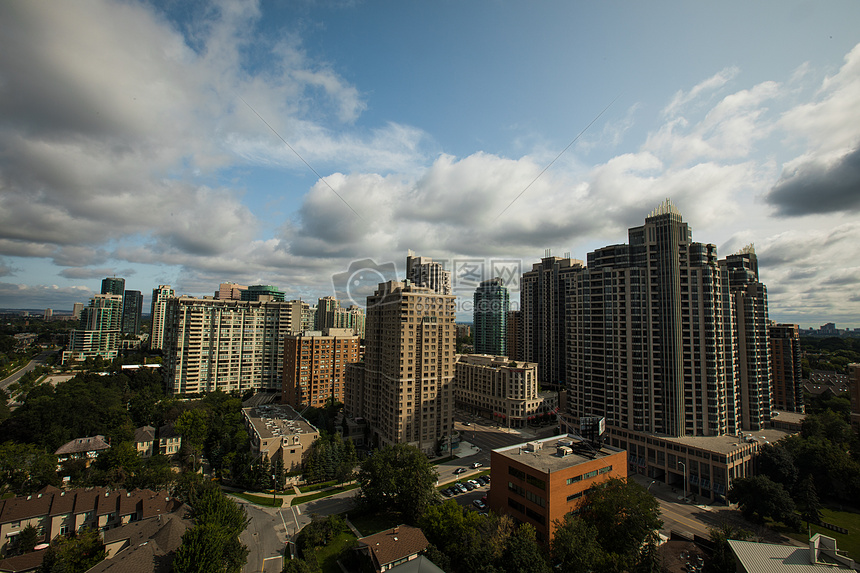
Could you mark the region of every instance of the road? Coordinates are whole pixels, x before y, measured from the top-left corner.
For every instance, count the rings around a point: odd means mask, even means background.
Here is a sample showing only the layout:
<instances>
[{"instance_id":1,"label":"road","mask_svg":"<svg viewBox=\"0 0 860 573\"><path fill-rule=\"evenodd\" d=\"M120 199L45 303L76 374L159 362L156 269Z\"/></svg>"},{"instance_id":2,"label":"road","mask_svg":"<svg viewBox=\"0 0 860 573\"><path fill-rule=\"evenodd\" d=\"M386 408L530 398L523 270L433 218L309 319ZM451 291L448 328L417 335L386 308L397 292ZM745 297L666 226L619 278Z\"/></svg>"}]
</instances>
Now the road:
<instances>
[{"instance_id":1,"label":"road","mask_svg":"<svg viewBox=\"0 0 860 573\"><path fill-rule=\"evenodd\" d=\"M0 388L5 390L8 386L17 381L25 374L33 370L37 366L41 366L45 365L47 357L56 352L57 351L44 351L33 359L26 365L8 377L0 381Z\"/></svg>"}]
</instances>

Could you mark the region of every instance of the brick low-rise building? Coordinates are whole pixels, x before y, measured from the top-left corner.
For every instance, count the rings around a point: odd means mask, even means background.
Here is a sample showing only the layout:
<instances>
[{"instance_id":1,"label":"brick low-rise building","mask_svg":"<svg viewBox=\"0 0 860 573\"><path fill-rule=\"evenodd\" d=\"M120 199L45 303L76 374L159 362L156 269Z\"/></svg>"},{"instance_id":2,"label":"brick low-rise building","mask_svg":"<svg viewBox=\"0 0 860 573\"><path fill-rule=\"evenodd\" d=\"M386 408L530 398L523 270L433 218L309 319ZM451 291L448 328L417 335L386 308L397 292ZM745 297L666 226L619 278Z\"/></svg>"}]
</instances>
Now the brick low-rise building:
<instances>
[{"instance_id":1,"label":"brick low-rise building","mask_svg":"<svg viewBox=\"0 0 860 573\"><path fill-rule=\"evenodd\" d=\"M280 459L286 472L301 468L306 454L312 444L319 436L319 431L289 405L266 404L242 409L243 414L250 439L251 451L259 457L264 457L273 462Z\"/></svg>"},{"instance_id":2,"label":"brick low-rise building","mask_svg":"<svg viewBox=\"0 0 860 573\"><path fill-rule=\"evenodd\" d=\"M554 521L562 519L567 513L577 510L581 503L584 492L594 484L613 478L627 478L627 452L607 445L596 446L573 435L560 435L553 437L493 450L491 454L491 471L492 485L488 500L490 509L498 513L512 516L517 522L528 523L535 528L538 541L545 544L549 543L555 528Z\"/></svg>"}]
</instances>

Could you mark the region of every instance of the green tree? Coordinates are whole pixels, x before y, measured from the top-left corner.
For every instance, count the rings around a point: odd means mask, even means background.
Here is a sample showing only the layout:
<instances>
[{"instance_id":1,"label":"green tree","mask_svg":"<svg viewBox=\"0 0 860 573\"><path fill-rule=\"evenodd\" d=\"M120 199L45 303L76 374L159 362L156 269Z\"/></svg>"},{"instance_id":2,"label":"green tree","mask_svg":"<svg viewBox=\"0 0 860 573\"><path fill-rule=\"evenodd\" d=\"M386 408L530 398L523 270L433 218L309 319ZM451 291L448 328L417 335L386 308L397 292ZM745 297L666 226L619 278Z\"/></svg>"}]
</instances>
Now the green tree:
<instances>
[{"instance_id":1,"label":"green tree","mask_svg":"<svg viewBox=\"0 0 860 573\"><path fill-rule=\"evenodd\" d=\"M177 419L174 426L175 431L182 436L183 443L191 450L193 463L192 464L193 470L197 472L199 457L203 450L208 432L208 426L205 414L199 409L193 409L184 411Z\"/></svg>"},{"instance_id":2,"label":"green tree","mask_svg":"<svg viewBox=\"0 0 860 573\"><path fill-rule=\"evenodd\" d=\"M35 445L8 441L0 444L0 491L7 490L19 495L27 495L47 485L60 486L60 479L56 472L57 462L57 456Z\"/></svg>"},{"instance_id":3,"label":"green tree","mask_svg":"<svg viewBox=\"0 0 860 573\"><path fill-rule=\"evenodd\" d=\"M55 539L46 551L42 565L39 570L40 573L83 573L104 559L106 555L105 547L97 529L88 529L67 537L61 536Z\"/></svg>"},{"instance_id":4,"label":"green tree","mask_svg":"<svg viewBox=\"0 0 860 573\"><path fill-rule=\"evenodd\" d=\"M600 545L608 552L623 555L634 555L646 540L662 527L662 522L659 518L660 513L659 504L654 496L636 482L613 478L590 487L586 492L581 517L596 529Z\"/></svg>"},{"instance_id":5,"label":"green tree","mask_svg":"<svg viewBox=\"0 0 860 573\"><path fill-rule=\"evenodd\" d=\"M434 488L439 475L421 451L408 444L388 445L367 458L361 465L357 477L360 488L358 498L359 505L368 508L389 508L400 513L411 523L415 523L429 505L438 499L438 494Z\"/></svg>"},{"instance_id":6,"label":"green tree","mask_svg":"<svg viewBox=\"0 0 860 573\"><path fill-rule=\"evenodd\" d=\"M282 573L314 573L311 568L304 560L296 558L292 559L286 559L285 557Z\"/></svg>"},{"instance_id":7,"label":"green tree","mask_svg":"<svg viewBox=\"0 0 860 573\"><path fill-rule=\"evenodd\" d=\"M756 476L749 478L741 478L735 480L732 487L727 496L730 501L738 504L744 516L748 519L755 519L762 521L766 518L771 518L795 528L799 527L799 518L795 512L795 506L789 494L782 485L775 482L765 476Z\"/></svg>"},{"instance_id":8,"label":"green tree","mask_svg":"<svg viewBox=\"0 0 860 573\"><path fill-rule=\"evenodd\" d=\"M587 573L591 571L600 571L606 558L605 553L597 539L598 533L597 529L578 516L568 513L563 519L555 521L556 528L550 546L551 558L559 573Z\"/></svg>"},{"instance_id":9,"label":"green tree","mask_svg":"<svg viewBox=\"0 0 860 573\"><path fill-rule=\"evenodd\" d=\"M32 524L28 524L25 528L22 529L15 542L15 552L21 554L29 552L44 538Z\"/></svg>"},{"instance_id":10,"label":"green tree","mask_svg":"<svg viewBox=\"0 0 860 573\"><path fill-rule=\"evenodd\" d=\"M501 570L510 573L550 573L551 569L536 541L536 534L534 528L528 524L521 524L509 538L499 563Z\"/></svg>"},{"instance_id":11,"label":"green tree","mask_svg":"<svg viewBox=\"0 0 860 573\"><path fill-rule=\"evenodd\" d=\"M752 533L724 522L719 527L709 529L709 535L713 548L710 552L704 566L705 573L736 573L736 562L732 551L728 543L729 540L745 540L751 537Z\"/></svg>"},{"instance_id":12,"label":"green tree","mask_svg":"<svg viewBox=\"0 0 860 573\"><path fill-rule=\"evenodd\" d=\"M798 486L796 498L800 509L802 518L806 521L808 526L811 522L817 524L821 522L820 510L821 507L815 486L814 480L811 476L807 476Z\"/></svg>"},{"instance_id":13,"label":"green tree","mask_svg":"<svg viewBox=\"0 0 860 573\"><path fill-rule=\"evenodd\" d=\"M798 476L798 471L793 458L788 450L781 445L765 444L758 453L756 460L759 475L764 475L769 477L772 481L782 484L786 489L790 490L793 488Z\"/></svg>"}]
</instances>

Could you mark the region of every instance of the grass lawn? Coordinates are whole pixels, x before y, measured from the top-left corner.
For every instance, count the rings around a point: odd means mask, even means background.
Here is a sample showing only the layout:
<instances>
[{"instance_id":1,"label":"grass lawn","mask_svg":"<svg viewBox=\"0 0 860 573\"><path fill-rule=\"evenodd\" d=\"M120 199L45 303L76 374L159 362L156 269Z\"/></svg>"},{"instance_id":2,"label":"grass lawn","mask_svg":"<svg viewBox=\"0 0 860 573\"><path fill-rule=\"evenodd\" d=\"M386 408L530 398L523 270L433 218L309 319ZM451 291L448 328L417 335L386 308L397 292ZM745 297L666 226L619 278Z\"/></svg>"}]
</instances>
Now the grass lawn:
<instances>
[{"instance_id":1,"label":"grass lawn","mask_svg":"<svg viewBox=\"0 0 860 573\"><path fill-rule=\"evenodd\" d=\"M811 524L811 534L819 533L836 539L839 550L845 552L856 561L860 560L860 513L847 512L828 509L821 509L822 521L848 529L849 535L842 534ZM800 533L786 532L786 535L803 542L809 541L806 533Z\"/></svg>"},{"instance_id":2,"label":"grass lawn","mask_svg":"<svg viewBox=\"0 0 860 573\"><path fill-rule=\"evenodd\" d=\"M301 486L298 488L300 492L305 493L315 491L336 485L338 483L333 480L312 485Z\"/></svg>"},{"instance_id":3,"label":"grass lawn","mask_svg":"<svg viewBox=\"0 0 860 573\"><path fill-rule=\"evenodd\" d=\"M353 511L348 513L349 520L358 531L364 536L370 535L392 528L404 522L399 514L387 512L383 513L372 512L363 514Z\"/></svg>"},{"instance_id":4,"label":"grass lawn","mask_svg":"<svg viewBox=\"0 0 860 573\"><path fill-rule=\"evenodd\" d=\"M280 507L284 501L280 498L275 498L273 504L273 498L268 496L261 496L243 493L244 492L226 492L240 498L257 505L273 507Z\"/></svg>"},{"instance_id":5,"label":"grass lawn","mask_svg":"<svg viewBox=\"0 0 860 573\"><path fill-rule=\"evenodd\" d=\"M355 489L360 486L357 483L345 486L339 487L303 496L298 496L292 499L291 504L293 506L336 494Z\"/></svg>"},{"instance_id":6,"label":"grass lawn","mask_svg":"<svg viewBox=\"0 0 860 573\"><path fill-rule=\"evenodd\" d=\"M339 533L329 544L316 549L316 555L323 573L341 573L341 570L337 563L343 552L351 549L357 538L351 531Z\"/></svg>"}]
</instances>

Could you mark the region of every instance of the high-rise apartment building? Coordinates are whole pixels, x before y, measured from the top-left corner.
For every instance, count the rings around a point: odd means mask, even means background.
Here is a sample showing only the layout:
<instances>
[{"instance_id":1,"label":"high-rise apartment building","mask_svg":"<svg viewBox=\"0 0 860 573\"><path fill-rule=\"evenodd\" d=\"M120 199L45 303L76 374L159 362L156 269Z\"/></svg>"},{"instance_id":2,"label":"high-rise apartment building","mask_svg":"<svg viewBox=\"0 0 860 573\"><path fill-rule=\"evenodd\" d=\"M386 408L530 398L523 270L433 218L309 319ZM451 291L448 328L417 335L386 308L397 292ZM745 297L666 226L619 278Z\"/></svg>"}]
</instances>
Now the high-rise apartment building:
<instances>
[{"instance_id":1,"label":"high-rise apartment building","mask_svg":"<svg viewBox=\"0 0 860 573\"><path fill-rule=\"evenodd\" d=\"M445 270L442 264L434 261L429 257L416 257L411 249L408 253L406 263L406 279L417 286L428 288L437 293L448 295L452 294L451 271Z\"/></svg>"},{"instance_id":2,"label":"high-rise apartment building","mask_svg":"<svg viewBox=\"0 0 860 573\"><path fill-rule=\"evenodd\" d=\"M335 313L340 307L340 302L334 296L327 296L319 299L316 308L314 326L314 330L320 331L326 329L334 327Z\"/></svg>"},{"instance_id":3,"label":"high-rise apartment building","mask_svg":"<svg viewBox=\"0 0 860 573\"><path fill-rule=\"evenodd\" d=\"M375 444L380 447L397 443L409 443L428 453L434 453L444 439L452 435L454 396L453 384L456 341L454 332L455 296L436 293L429 288L419 287L408 282L391 281L381 284L373 296L368 296L364 366L350 366L348 377L352 387L348 390L346 408L349 415L366 419L370 426Z\"/></svg>"},{"instance_id":4,"label":"high-rise apartment building","mask_svg":"<svg viewBox=\"0 0 860 573\"><path fill-rule=\"evenodd\" d=\"M162 350L164 343L164 336L166 309L167 301L175 297L175 291L168 285L160 285L152 291L151 308L151 319L150 348L153 350Z\"/></svg>"},{"instance_id":5,"label":"high-rise apartment building","mask_svg":"<svg viewBox=\"0 0 860 573\"><path fill-rule=\"evenodd\" d=\"M340 301L331 296L327 296L319 299L314 316L314 328L308 330L315 330L320 331L331 328L344 329L351 329L359 338L364 338L366 317L363 309L356 305L350 305L347 309L341 306Z\"/></svg>"},{"instance_id":6,"label":"high-rise apartment building","mask_svg":"<svg viewBox=\"0 0 860 573\"><path fill-rule=\"evenodd\" d=\"M219 285L219 289L215 294L215 298L221 300L243 300L242 296L242 292L248 288L248 286L235 283L222 283Z\"/></svg>"},{"instance_id":7,"label":"high-rise apartment building","mask_svg":"<svg viewBox=\"0 0 860 573\"><path fill-rule=\"evenodd\" d=\"M566 377L566 357L567 319L566 282L583 269L582 261L573 259L554 257L547 252L541 262L533 265L533 269L523 274L521 281L521 297L522 339L521 355L524 360L538 363L538 373L541 383L556 390L563 388Z\"/></svg>"},{"instance_id":8,"label":"high-rise apartment building","mask_svg":"<svg viewBox=\"0 0 860 573\"><path fill-rule=\"evenodd\" d=\"M135 335L139 334L142 314L143 300L143 294L139 291L125 290L123 298L122 333Z\"/></svg>"},{"instance_id":9,"label":"high-rise apartment building","mask_svg":"<svg viewBox=\"0 0 860 573\"><path fill-rule=\"evenodd\" d=\"M473 312L474 342L474 353L503 356L507 354L506 344L507 340L507 317L510 309L509 292L501 278L493 278L480 283L473 296L474 307Z\"/></svg>"},{"instance_id":10,"label":"high-rise apartment building","mask_svg":"<svg viewBox=\"0 0 860 573\"><path fill-rule=\"evenodd\" d=\"M851 425L856 432L860 432L860 364L856 363L852 363L848 365L848 376L849 396L851 405L850 418Z\"/></svg>"},{"instance_id":11,"label":"high-rise apartment building","mask_svg":"<svg viewBox=\"0 0 860 573\"><path fill-rule=\"evenodd\" d=\"M72 331L70 335L70 340L67 350L63 352L62 360L64 364L71 360L82 361L90 357L100 356L106 360L113 360L117 356L121 331L123 299L122 295L108 294L97 294L91 300L89 306L83 309L81 313L80 328Z\"/></svg>"},{"instance_id":12,"label":"high-rise apartment building","mask_svg":"<svg viewBox=\"0 0 860 573\"><path fill-rule=\"evenodd\" d=\"M557 411L559 395L555 392L539 392L537 364L526 362L515 362L504 356L492 356L481 354L469 355L465 354L456 356L454 385L455 391L455 405L464 410L483 416L503 426L518 428L526 426L528 422L537 416Z\"/></svg>"},{"instance_id":13,"label":"high-rise apartment building","mask_svg":"<svg viewBox=\"0 0 860 573\"><path fill-rule=\"evenodd\" d=\"M84 303L75 302L77 303L73 303L73 307L72 316L75 319L80 319L80 317L84 307Z\"/></svg>"},{"instance_id":14,"label":"high-rise apartment building","mask_svg":"<svg viewBox=\"0 0 860 573\"><path fill-rule=\"evenodd\" d=\"M252 285L241 291L241 300L246 301L254 301L261 300L261 297L271 297L271 300L278 302L283 302L285 299L285 293L276 287L269 285Z\"/></svg>"},{"instance_id":15,"label":"high-rise apartment building","mask_svg":"<svg viewBox=\"0 0 860 573\"><path fill-rule=\"evenodd\" d=\"M125 287L125 278L109 277L102 280L101 287L101 294L112 294L122 296L124 295Z\"/></svg>"},{"instance_id":16,"label":"high-rise apartment building","mask_svg":"<svg viewBox=\"0 0 860 573\"><path fill-rule=\"evenodd\" d=\"M308 405L315 407L323 407L330 398L338 402L344 402L345 369L347 364L359 362L359 348L360 340L351 329L330 328L323 331L308 331L285 337L282 403L298 408Z\"/></svg>"},{"instance_id":17,"label":"high-rise apartment building","mask_svg":"<svg viewBox=\"0 0 860 573\"><path fill-rule=\"evenodd\" d=\"M800 342L800 329L798 324L781 324L771 323L768 328L770 345L771 368L773 380L773 405L776 410L791 412L804 413L802 368L801 364L802 354Z\"/></svg>"},{"instance_id":18,"label":"high-rise apartment building","mask_svg":"<svg viewBox=\"0 0 860 573\"><path fill-rule=\"evenodd\" d=\"M522 351L521 347L522 333L522 312L519 310L508 312L506 320L506 355L512 359L517 360L522 360Z\"/></svg>"},{"instance_id":19,"label":"high-rise apartment building","mask_svg":"<svg viewBox=\"0 0 860 573\"><path fill-rule=\"evenodd\" d=\"M295 332L301 321L302 301L279 302L263 296L260 301L236 301L182 296L167 299L165 306L163 350L164 354L163 369L168 390L175 393L245 390L280 390L282 385L284 338Z\"/></svg>"}]
</instances>

